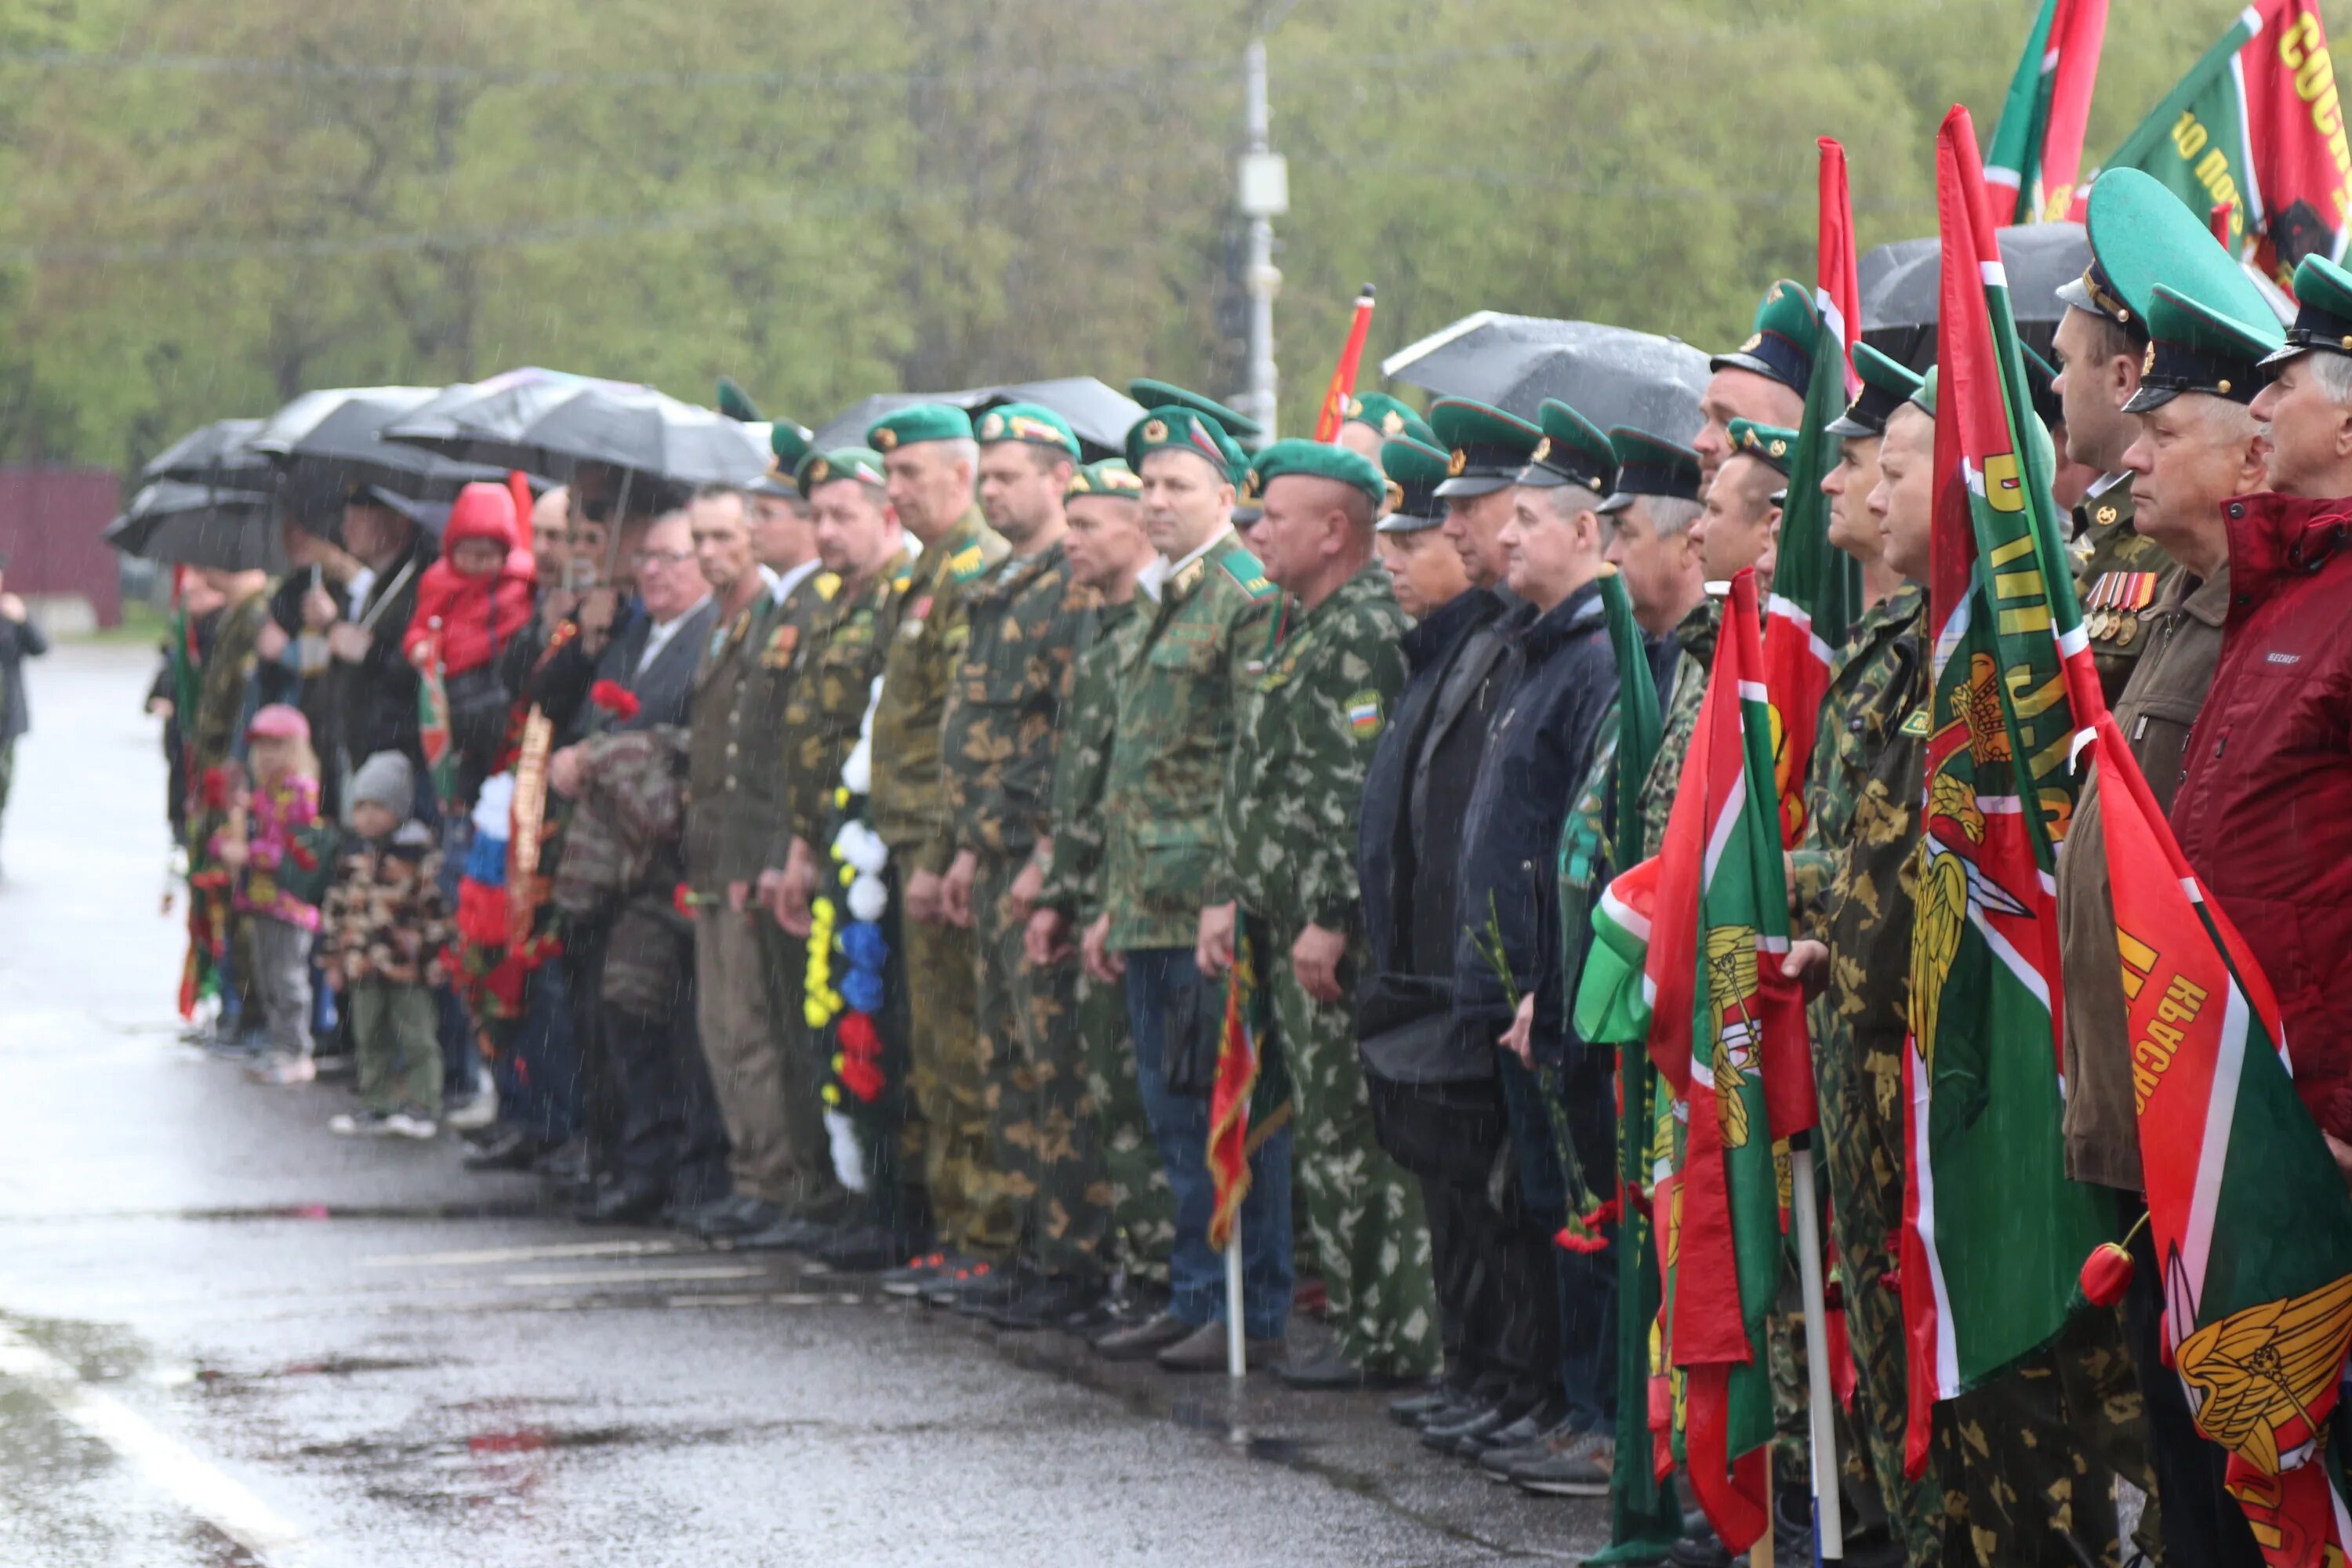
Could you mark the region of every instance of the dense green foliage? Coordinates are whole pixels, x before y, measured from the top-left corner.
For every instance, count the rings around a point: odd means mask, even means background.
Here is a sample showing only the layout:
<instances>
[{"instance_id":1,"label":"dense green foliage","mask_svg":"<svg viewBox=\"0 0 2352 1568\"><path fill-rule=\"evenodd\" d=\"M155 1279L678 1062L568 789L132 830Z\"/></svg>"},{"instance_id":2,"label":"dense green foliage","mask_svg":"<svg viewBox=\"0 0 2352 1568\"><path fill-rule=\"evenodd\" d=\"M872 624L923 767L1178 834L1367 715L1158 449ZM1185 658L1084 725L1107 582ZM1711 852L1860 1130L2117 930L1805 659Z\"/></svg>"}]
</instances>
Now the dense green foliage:
<instances>
[{"instance_id":1,"label":"dense green foliage","mask_svg":"<svg viewBox=\"0 0 2352 1568\"><path fill-rule=\"evenodd\" d=\"M871 0L851 8L817 0L0 0L0 458L131 464L201 419L267 410L310 385L460 380L526 362L647 381L699 402L724 370L774 410L814 422L864 392L1045 374L1149 373L1225 391L1238 376L1229 271L1231 158L1240 138L1240 55L1255 11L1241 0ZM2032 8L2024 0L1297 0L1270 43L1276 143L1290 157L1293 212L1277 225L1286 285L1276 310L1287 423L1309 419L1359 281L1381 286L1373 356L1478 307L1615 321L1714 344L1737 337L1769 277L1810 274L1814 136L1847 142L1863 244L1931 232L1933 127L1952 100L1976 107L1988 134ZM2110 150L2236 12L2236 0L2116 0L2089 143Z\"/></svg>"}]
</instances>

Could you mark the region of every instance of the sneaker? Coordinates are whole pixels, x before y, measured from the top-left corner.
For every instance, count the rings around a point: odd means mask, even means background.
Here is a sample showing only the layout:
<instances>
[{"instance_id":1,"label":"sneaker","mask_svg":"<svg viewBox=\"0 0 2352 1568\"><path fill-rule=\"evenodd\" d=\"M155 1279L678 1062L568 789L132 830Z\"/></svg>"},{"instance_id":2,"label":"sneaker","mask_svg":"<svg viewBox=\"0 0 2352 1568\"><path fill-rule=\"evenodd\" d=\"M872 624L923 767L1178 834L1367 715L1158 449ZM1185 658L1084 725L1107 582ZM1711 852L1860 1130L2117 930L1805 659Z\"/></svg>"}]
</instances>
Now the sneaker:
<instances>
[{"instance_id":1,"label":"sneaker","mask_svg":"<svg viewBox=\"0 0 2352 1568\"><path fill-rule=\"evenodd\" d=\"M1545 1496L1607 1497L1614 1458L1613 1438L1597 1428L1579 1435L1549 1460L1519 1467L1511 1473L1510 1480L1523 1490Z\"/></svg>"},{"instance_id":2,"label":"sneaker","mask_svg":"<svg viewBox=\"0 0 2352 1568\"><path fill-rule=\"evenodd\" d=\"M312 1082L316 1076L315 1064L310 1057L278 1054L247 1068L245 1076L253 1082L277 1086L293 1086Z\"/></svg>"},{"instance_id":3,"label":"sneaker","mask_svg":"<svg viewBox=\"0 0 2352 1568\"><path fill-rule=\"evenodd\" d=\"M391 1118L390 1114L375 1111L362 1111L356 1113L340 1113L331 1118L329 1124L331 1132L348 1137L376 1137L391 1135Z\"/></svg>"},{"instance_id":4,"label":"sneaker","mask_svg":"<svg viewBox=\"0 0 2352 1568\"><path fill-rule=\"evenodd\" d=\"M488 1127L497 1119L499 1105L495 1087L485 1086L481 1092L445 1111L442 1120L449 1128L462 1131Z\"/></svg>"},{"instance_id":5,"label":"sneaker","mask_svg":"<svg viewBox=\"0 0 2352 1568\"><path fill-rule=\"evenodd\" d=\"M437 1137L438 1129L434 1120L419 1114L405 1110L394 1113L385 1119L384 1128L387 1132L417 1141L427 1141Z\"/></svg>"},{"instance_id":6,"label":"sneaker","mask_svg":"<svg viewBox=\"0 0 2352 1568\"><path fill-rule=\"evenodd\" d=\"M910 1257L903 1265L882 1273L878 1283L885 1293L904 1298L913 1298L920 1295L970 1260L964 1255L941 1249Z\"/></svg>"}]
</instances>

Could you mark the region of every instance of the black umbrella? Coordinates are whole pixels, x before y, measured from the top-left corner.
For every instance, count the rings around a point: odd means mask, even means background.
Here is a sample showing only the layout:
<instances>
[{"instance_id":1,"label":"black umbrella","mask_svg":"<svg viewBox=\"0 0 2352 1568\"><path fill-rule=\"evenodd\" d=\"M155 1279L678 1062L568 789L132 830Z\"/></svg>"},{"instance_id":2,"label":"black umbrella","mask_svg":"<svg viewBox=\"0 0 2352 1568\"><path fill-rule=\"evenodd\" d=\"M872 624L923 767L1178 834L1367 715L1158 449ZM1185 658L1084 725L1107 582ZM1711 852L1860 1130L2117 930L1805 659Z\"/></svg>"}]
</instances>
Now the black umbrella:
<instances>
[{"instance_id":1,"label":"black umbrella","mask_svg":"<svg viewBox=\"0 0 2352 1568\"><path fill-rule=\"evenodd\" d=\"M1915 239L1878 247L1859 261L1864 340L1920 370L1934 362L1940 300L1940 244L1933 239ZM2091 259L2086 236L2081 224L2057 222L1999 228L1996 237L2006 271L2012 311L2021 339L2046 357L2056 325L2067 308L2056 296L2057 288L2080 277Z\"/></svg>"},{"instance_id":2,"label":"black umbrella","mask_svg":"<svg viewBox=\"0 0 2352 1568\"><path fill-rule=\"evenodd\" d=\"M265 424L259 419L224 419L202 426L173 443L142 468L142 478L150 481L168 479L196 485L224 486L258 491L268 488L271 472L270 459L250 444Z\"/></svg>"},{"instance_id":3,"label":"black umbrella","mask_svg":"<svg viewBox=\"0 0 2352 1568\"><path fill-rule=\"evenodd\" d=\"M1533 420L1543 399L1559 399L1603 428L1630 426L1679 443L1694 437L1703 423L1697 405L1709 374L1706 354L1676 340L1609 325L1479 311L1386 358L1382 374L1443 395L1471 398Z\"/></svg>"},{"instance_id":4,"label":"black umbrella","mask_svg":"<svg viewBox=\"0 0 2352 1568\"><path fill-rule=\"evenodd\" d=\"M168 563L236 571L257 569L277 573L286 568L280 531L268 494L164 479L146 485L133 498L125 511L110 522L102 536L109 544L123 553Z\"/></svg>"},{"instance_id":5,"label":"black umbrella","mask_svg":"<svg viewBox=\"0 0 2352 1568\"><path fill-rule=\"evenodd\" d=\"M429 387L333 388L304 394L269 417L250 444L273 460L298 499L297 521L311 526L330 501L336 505L352 486L365 484L421 499L448 500L467 481L501 479L503 470L449 459L422 448L382 439L384 426L437 395Z\"/></svg>"},{"instance_id":6,"label":"black umbrella","mask_svg":"<svg viewBox=\"0 0 2352 1568\"><path fill-rule=\"evenodd\" d=\"M895 409L917 403L942 403L975 413L1008 403L1031 402L1058 414L1070 424L1088 461L1121 454L1127 433L1146 411L1139 404L1094 377L1069 377L1029 383L990 385L951 392L879 394L863 398L817 428L812 441L820 450L863 445L872 424Z\"/></svg>"},{"instance_id":7,"label":"black umbrella","mask_svg":"<svg viewBox=\"0 0 2352 1568\"><path fill-rule=\"evenodd\" d=\"M580 392L593 388L616 393L643 390L631 385L530 365L501 373L479 382L453 384L388 424L382 434L387 442L423 448L447 458L568 478L572 462L525 443L525 433L541 418Z\"/></svg>"},{"instance_id":8,"label":"black umbrella","mask_svg":"<svg viewBox=\"0 0 2352 1568\"><path fill-rule=\"evenodd\" d=\"M751 428L712 410L684 403L649 387L620 387L599 383L578 389L520 430L516 451L540 455L544 462L516 465L544 472L562 463L599 462L665 486L682 487L711 483L749 485L765 475L770 453Z\"/></svg>"}]
</instances>

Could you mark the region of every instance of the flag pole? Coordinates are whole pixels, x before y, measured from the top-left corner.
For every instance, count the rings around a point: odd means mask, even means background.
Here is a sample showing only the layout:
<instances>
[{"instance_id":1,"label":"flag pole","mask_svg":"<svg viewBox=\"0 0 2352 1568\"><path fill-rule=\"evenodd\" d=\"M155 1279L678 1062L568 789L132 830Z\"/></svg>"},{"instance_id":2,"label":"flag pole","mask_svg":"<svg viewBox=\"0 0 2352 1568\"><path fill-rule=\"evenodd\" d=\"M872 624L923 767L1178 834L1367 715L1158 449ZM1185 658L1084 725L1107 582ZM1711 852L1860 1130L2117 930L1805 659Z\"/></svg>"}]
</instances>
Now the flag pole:
<instances>
[{"instance_id":1,"label":"flag pole","mask_svg":"<svg viewBox=\"0 0 2352 1568\"><path fill-rule=\"evenodd\" d=\"M1225 1253L1225 1275L1227 1316L1227 1354L1229 1376L1236 1381L1244 1378L1247 1372L1244 1312L1242 1217L1237 1212L1234 1217Z\"/></svg>"},{"instance_id":2,"label":"flag pole","mask_svg":"<svg viewBox=\"0 0 2352 1568\"><path fill-rule=\"evenodd\" d=\"M1817 1561L1843 1561L1842 1504L1837 1477L1820 1228L1816 1204L1813 1161L1809 1141L1792 1141L1790 1150L1792 1183L1791 1205L1795 1218L1808 1375L1811 1465Z\"/></svg>"}]
</instances>

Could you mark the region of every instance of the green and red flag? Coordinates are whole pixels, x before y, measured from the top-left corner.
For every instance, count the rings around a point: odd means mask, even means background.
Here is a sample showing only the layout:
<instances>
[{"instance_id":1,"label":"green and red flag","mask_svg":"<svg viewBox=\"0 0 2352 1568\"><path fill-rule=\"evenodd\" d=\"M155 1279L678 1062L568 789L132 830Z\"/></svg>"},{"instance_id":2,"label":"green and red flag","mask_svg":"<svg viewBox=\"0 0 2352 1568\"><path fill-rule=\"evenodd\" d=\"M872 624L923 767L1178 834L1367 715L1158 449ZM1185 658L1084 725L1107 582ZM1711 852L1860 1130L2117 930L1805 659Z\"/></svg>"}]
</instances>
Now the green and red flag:
<instances>
[{"instance_id":1,"label":"green and red flag","mask_svg":"<svg viewBox=\"0 0 2352 1568\"><path fill-rule=\"evenodd\" d=\"M2104 710L2055 521L2050 438L2032 413L1972 125L1958 107L1943 121L1937 151L1942 259L1928 626L1932 637L1924 834L1919 858L1910 981L1912 1040L1905 1055L1906 1166L1901 1270L1909 1354L1909 1467L1924 1470L1933 1404L1975 1386L2050 1342L2067 1319L2082 1258L2114 1228L2112 1203L2063 1176L2054 867L2079 783L2069 763L2077 735Z\"/></svg>"},{"instance_id":2,"label":"green and red flag","mask_svg":"<svg viewBox=\"0 0 2352 1568\"><path fill-rule=\"evenodd\" d=\"M1367 282L1355 302L1349 332L1336 365L1316 422L1314 440L1327 443L1335 440L1345 420L1355 389L1362 351L1366 343L1374 306L1374 287Z\"/></svg>"},{"instance_id":3,"label":"green and red flag","mask_svg":"<svg viewBox=\"0 0 2352 1568\"><path fill-rule=\"evenodd\" d=\"M1293 1111L1286 1075L1266 1047L1272 1037L1271 1000L1259 975L1255 943L1248 918L1237 911L1234 962L1227 982L1225 1006L1211 1100L1211 1122L1207 1155L1215 1198L1209 1233L1212 1246L1221 1250L1226 1247L1251 1182L1249 1160L1268 1137L1286 1124Z\"/></svg>"},{"instance_id":4,"label":"green and red flag","mask_svg":"<svg viewBox=\"0 0 2352 1568\"><path fill-rule=\"evenodd\" d=\"M1998 223L2020 225L2064 219L2082 221L2089 181L2080 178L2084 136L2106 19L2107 0L2042 0L2017 65L1985 161L1985 175Z\"/></svg>"},{"instance_id":5,"label":"green and red flag","mask_svg":"<svg viewBox=\"0 0 2352 1568\"><path fill-rule=\"evenodd\" d=\"M1805 405L1788 475L1787 496L1780 528L1777 563L1763 633L1764 672L1776 718L1775 772L1783 847L1793 847L1802 837L1805 816L1804 785L1832 662L1861 605L1862 586L1857 563L1828 541L1829 505L1820 483L1839 458L1841 442L1825 428L1841 416L1858 384L1850 363L1850 336L1859 321L1857 268L1844 149L1833 139L1821 138L1818 183L1817 328Z\"/></svg>"},{"instance_id":6,"label":"green and red flag","mask_svg":"<svg viewBox=\"0 0 2352 1568\"><path fill-rule=\"evenodd\" d=\"M445 813L457 811L457 757L454 742L441 652L440 621L434 618L427 637L418 649L415 662L420 676L417 693L420 746L436 797Z\"/></svg>"},{"instance_id":7,"label":"green and red flag","mask_svg":"<svg viewBox=\"0 0 2352 1568\"><path fill-rule=\"evenodd\" d=\"M2107 161L2106 167L2138 167L2169 187L2199 214L2227 205L2230 209L2229 251L2285 289L2297 261L2311 254L2341 260L2352 218L2352 162L2318 0L2255 0Z\"/></svg>"},{"instance_id":8,"label":"green and red flag","mask_svg":"<svg viewBox=\"0 0 2352 1568\"><path fill-rule=\"evenodd\" d=\"M2323 1459L2352 1332L2352 1196L2294 1088L2278 1007L2267 981L2222 910L2206 899L2113 719L2102 714L2097 730L2101 816L2132 1047L2135 1100L2153 1251L2162 1273L2163 1345L2202 1435L2228 1451L2224 1484L2240 1501L2266 1561L2275 1568L2315 1568L2342 1562L2352 1533Z\"/></svg>"}]
</instances>

